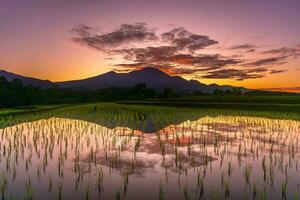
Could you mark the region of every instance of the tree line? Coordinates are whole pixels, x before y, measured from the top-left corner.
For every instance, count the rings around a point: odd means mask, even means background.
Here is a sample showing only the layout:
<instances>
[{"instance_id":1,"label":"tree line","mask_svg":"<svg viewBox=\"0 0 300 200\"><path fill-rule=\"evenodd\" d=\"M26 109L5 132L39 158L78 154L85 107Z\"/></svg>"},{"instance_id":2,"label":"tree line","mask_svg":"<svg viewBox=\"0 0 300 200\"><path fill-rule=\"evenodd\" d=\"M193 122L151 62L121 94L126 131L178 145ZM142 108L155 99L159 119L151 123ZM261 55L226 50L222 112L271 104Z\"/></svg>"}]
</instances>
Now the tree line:
<instances>
[{"instance_id":1,"label":"tree line","mask_svg":"<svg viewBox=\"0 0 300 200\"><path fill-rule=\"evenodd\" d=\"M73 103L80 103L102 101L130 100L143 100L151 98L169 98L178 96L170 89L166 89L159 93L149 88L143 83L137 84L132 87L121 87L119 88L115 87L111 87L106 89L94 90L83 89L79 90L65 88L61 88L57 86L46 88L35 87L31 85L27 85L23 84L21 80L15 79L11 81L7 81L4 77L0 77L0 107L9 107L20 106L33 105L50 104Z\"/></svg>"},{"instance_id":2,"label":"tree line","mask_svg":"<svg viewBox=\"0 0 300 200\"><path fill-rule=\"evenodd\" d=\"M105 89L94 90L82 89L61 88L57 86L55 86L48 88L35 87L31 85L25 85L20 79L16 79L9 81L4 77L0 77L0 108L7 107L23 106L32 105L56 104L80 103L106 101L131 100L164 99L173 99L185 94L178 94L173 91L172 88L165 88L161 93L147 87L144 83L137 84L132 87L112 87ZM211 95L217 96L238 95L268 95L273 94L280 95L285 95L286 93L279 92L257 91L242 92L239 88L234 88L226 91L215 89ZM210 95L208 94L204 94L200 91L194 91L194 93L189 95L195 96Z\"/></svg>"}]
</instances>

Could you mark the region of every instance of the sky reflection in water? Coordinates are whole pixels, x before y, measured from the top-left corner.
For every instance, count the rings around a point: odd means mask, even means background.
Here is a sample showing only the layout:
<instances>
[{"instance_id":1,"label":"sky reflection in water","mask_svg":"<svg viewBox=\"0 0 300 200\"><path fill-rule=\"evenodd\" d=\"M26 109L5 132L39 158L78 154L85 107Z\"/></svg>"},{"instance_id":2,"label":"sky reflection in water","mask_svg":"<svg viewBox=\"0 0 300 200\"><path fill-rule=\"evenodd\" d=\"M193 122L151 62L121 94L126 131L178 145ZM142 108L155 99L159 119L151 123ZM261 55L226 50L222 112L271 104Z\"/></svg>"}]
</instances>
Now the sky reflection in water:
<instances>
[{"instance_id":1,"label":"sky reflection in water","mask_svg":"<svg viewBox=\"0 0 300 200\"><path fill-rule=\"evenodd\" d=\"M193 199L197 198L212 199L241 199L245 197L259 199L263 196L273 199L290 198L298 197L300 178L298 170L300 122L289 120L275 120L262 118L230 116L220 116L216 117L203 117L195 121L189 121L176 125L170 125L156 132L146 133L124 127L109 128L96 124L83 121L59 118L53 118L17 125L0 130L0 196L5 195L5 199L61 199L112 199L116 198L127 199Z\"/></svg>"}]
</instances>

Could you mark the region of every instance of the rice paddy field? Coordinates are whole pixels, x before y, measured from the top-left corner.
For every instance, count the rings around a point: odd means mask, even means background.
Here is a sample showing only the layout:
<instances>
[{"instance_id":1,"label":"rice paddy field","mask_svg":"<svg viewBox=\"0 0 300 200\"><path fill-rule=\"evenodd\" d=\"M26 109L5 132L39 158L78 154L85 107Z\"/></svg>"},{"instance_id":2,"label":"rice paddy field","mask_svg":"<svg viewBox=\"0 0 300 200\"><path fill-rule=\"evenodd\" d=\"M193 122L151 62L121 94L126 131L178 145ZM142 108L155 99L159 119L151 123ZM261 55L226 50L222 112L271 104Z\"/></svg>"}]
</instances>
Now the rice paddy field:
<instances>
[{"instance_id":1,"label":"rice paddy field","mask_svg":"<svg viewBox=\"0 0 300 200\"><path fill-rule=\"evenodd\" d=\"M300 150L300 114L296 112L257 111L224 109L170 107L162 106L124 105L110 103L76 105L32 112L0 114L0 199L7 199L45 200L59 199L91 200L91 199L283 199L300 199L300 193Z\"/></svg>"}]
</instances>

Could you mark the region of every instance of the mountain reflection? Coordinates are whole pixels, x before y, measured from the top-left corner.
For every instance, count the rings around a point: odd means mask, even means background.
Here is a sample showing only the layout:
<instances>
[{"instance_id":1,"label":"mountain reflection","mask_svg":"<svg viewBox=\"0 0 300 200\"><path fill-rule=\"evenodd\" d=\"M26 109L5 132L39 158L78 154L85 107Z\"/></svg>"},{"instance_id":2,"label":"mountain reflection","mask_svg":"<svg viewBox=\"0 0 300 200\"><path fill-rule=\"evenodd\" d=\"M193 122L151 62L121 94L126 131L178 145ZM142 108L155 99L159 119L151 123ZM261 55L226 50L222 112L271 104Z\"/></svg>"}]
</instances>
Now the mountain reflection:
<instances>
[{"instance_id":1,"label":"mountain reflection","mask_svg":"<svg viewBox=\"0 0 300 200\"><path fill-rule=\"evenodd\" d=\"M168 125L152 132L121 126L117 126L113 128L85 121L65 118L49 118L8 127L0 130L1 144L1 161L0 170L3 175L1 180L7 180L6 192L23 198L28 192L24 188L35 190L34 196L39 199L46 191L50 200L58 194L49 187L62 187L68 197L75 195L74 199L82 199L82 195L86 189L94 197L110 198L116 192L112 186L117 184L119 188L123 188L121 194L132 199L136 194L131 188L138 188L149 196L149 199L157 198L157 184L161 183L167 199L179 198L183 189L194 197L209 198L212 193L204 193L204 187L207 188L221 180L221 185L214 186L218 191L226 193L226 198L239 199L241 194L237 185L245 185L245 193L253 193L254 186L267 193L274 190L274 195L282 192L275 186L288 179L291 183L289 189L291 195L296 186L292 181L298 178L299 138L300 122L289 120L277 120L254 117L226 116L218 116L212 117L207 116L192 120L187 120L180 123ZM89 187L96 184L99 190L96 192ZM226 190L231 190L230 194Z\"/></svg>"}]
</instances>

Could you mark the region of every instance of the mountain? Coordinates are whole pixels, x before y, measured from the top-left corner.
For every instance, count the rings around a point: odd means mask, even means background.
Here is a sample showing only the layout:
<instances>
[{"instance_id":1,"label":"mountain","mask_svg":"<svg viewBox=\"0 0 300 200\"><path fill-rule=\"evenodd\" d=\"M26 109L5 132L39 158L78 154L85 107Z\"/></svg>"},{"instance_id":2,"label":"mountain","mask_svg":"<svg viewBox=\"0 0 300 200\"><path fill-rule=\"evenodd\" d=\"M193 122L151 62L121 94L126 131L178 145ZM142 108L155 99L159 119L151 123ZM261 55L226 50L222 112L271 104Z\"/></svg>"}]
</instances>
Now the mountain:
<instances>
[{"instance_id":1,"label":"mountain","mask_svg":"<svg viewBox=\"0 0 300 200\"><path fill-rule=\"evenodd\" d=\"M187 80L182 78L178 76L171 76L159 70L159 69L147 67L140 70L134 71L127 73L117 73L112 71L107 73L85 79L79 80L68 81L60 82L53 82L27 77L22 76L8 72L4 71L0 71L0 77L3 76L10 81L13 79L18 78L22 80L25 85L32 84L33 86L37 86L45 88L53 86L59 86L63 88L84 89L103 89L111 87L131 87L139 83L145 83L148 87L157 91L161 91L167 88L171 88L175 91L179 93L191 93L194 91L200 91L203 93L212 93L216 89L225 90L235 88L231 86L220 86L215 84L207 85L200 82L196 80Z\"/></svg>"},{"instance_id":2,"label":"mountain","mask_svg":"<svg viewBox=\"0 0 300 200\"><path fill-rule=\"evenodd\" d=\"M230 86L220 86L215 84L207 85L195 80L187 80L178 76L171 76L155 68L148 67L140 70L134 71L127 73L122 73L110 72L97 76L81 80L68 81L64 82L58 82L57 84L62 87L73 88L101 89L112 87L131 87L139 83L145 83L148 87L157 91L161 91L166 88L173 88L174 91L181 93L191 93L194 91L200 91L204 93L211 93L213 90L218 89L224 90L233 88Z\"/></svg>"},{"instance_id":3,"label":"mountain","mask_svg":"<svg viewBox=\"0 0 300 200\"><path fill-rule=\"evenodd\" d=\"M12 81L14 79L20 79L23 83L23 84L27 85L31 85L36 87L47 88L48 88L55 85L53 82L46 80L42 80L30 77L27 77L20 75L5 71L6 70L0 70L0 77L5 77L8 81Z\"/></svg>"}]
</instances>

